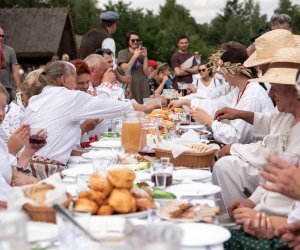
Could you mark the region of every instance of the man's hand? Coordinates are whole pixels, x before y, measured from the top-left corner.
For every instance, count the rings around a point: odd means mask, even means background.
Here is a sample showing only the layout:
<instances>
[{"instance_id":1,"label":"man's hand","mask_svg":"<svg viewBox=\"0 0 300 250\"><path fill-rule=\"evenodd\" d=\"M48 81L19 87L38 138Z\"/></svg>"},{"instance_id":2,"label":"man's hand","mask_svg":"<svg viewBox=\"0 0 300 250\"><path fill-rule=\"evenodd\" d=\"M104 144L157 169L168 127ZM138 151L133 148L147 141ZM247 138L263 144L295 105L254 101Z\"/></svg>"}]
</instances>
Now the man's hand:
<instances>
[{"instance_id":1,"label":"man's hand","mask_svg":"<svg viewBox=\"0 0 300 250\"><path fill-rule=\"evenodd\" d=\"M230 217L233 218L233 214L234 210L236 210L238 208L248 207L249 208L254 208L255 204L249 199L239 199L234 201L229 205L228 210L228 212Z\"/></svg>"},{"instance_id":2,"label":"man's hand","mask_svg":"<svg viewBox=\"0 0 300 250\"><path fill-rule=\"evenodd\" d=\"M228 145L223 146L220 150L218 157L219 158L230 155L230 151L232 144L228 144Z\"/></svg>"},{"instance_id":3,"label":"man's hand","mask_svg":"<svg viewBox=\"0 0 300 250\"><path fill-rule=\"evenodd\" d=\"M297 222L291 223L283 227L277 228L275 231L275 235L281 238L282 241L286 242L289 246L290 247L297 250L300 250L300 221L295 221Z\"/></svg>"},{"instance_id":4,"label":"man's hand","mask_svg":"<svg viewBox=\"0 0 300 250\"><path fill-rule=\"evenodd\" d=\"M254 220L256 215L256 211L251 208L247 207L240 207L233 210L233 217L236 223L239 224L243 224L248 220L246 219Z\"/></svg>"},{"instance_id":5,"label":"man's hand","mask_svg":"<svg viewBox=\"0 0 300 250\"><path fill-rule=\"evenodd\" d=\"M259 184L268 191L277 192L284 195L289 197L295 200L300 200L300 169L296 166L287 162L287 161L281 159L275 156L268 157L269 164L261 171L261 176L269 182L263 182Z\"/></svg>"},{"instance_id":6,"label":"man's hand","mask_svg":"<svg viewBox=\"0 0 300 250\"><path fill-rule=\"evenodd\" d=\"M30 126L27 124L23 124L17 129L15 131L9 138L7 144L9 152L10 153L13 155L15 155L24 147L25 143L29 141L30 133Z\"/></svg>"},{"instance_id":7,"label":"man's hand","mask_svg":"<svg viewBox=\"0 0 300 250\"><path fill-rule=\"evenodd\" d=\"M112 70L112 68L108 68L104 74L102 79L101 82L105 82L112 83L116 80L116 77Z\"/></svg>"},{"instance_id":8,"label":"man's hand","mask_svg":"<svg viewBox=\"0 0 300 250\"><path fill-rule=\"evenodd\" d=\"M189 111L192 118L197 122L199 122L206 125L211 126L212 122L213 122L213 118L204 111L203 109L198 108L194 110L193 109L189 109L191 110Z\"/></svg>"},{"instance_id":9,"label":"man's hand","mask_svg":"<svg viewBox=\"0 0 300 250\"><path fill-rule=\"evenodd\" d=\"M187 88L187 93L189 94L193 93L197 93L197 88L193 87L195 86L191 86Z\"/></svg>"},{"instance_id":10,"label":"man's hand","mask_svg":"<svg viewBox=\"0 0 300 250\"><path fill-rule=\"evenodd\" d=\"M225 107L215 112L215 114L214 119L220 121L225 119L230 120L238 119L239 117L239 110L231 108Z\"/></svg>"},{"instance_id":11,"label":"man's hand","mask_svg":"<svg viewBox=\"0 0 300 250\"><path fill-rule=\"evenodd\" d=\"M136 59L141 56L142 52L142 50L138 48L134 50L133 58L134 57Z\"/></svg>"}]
</instances>

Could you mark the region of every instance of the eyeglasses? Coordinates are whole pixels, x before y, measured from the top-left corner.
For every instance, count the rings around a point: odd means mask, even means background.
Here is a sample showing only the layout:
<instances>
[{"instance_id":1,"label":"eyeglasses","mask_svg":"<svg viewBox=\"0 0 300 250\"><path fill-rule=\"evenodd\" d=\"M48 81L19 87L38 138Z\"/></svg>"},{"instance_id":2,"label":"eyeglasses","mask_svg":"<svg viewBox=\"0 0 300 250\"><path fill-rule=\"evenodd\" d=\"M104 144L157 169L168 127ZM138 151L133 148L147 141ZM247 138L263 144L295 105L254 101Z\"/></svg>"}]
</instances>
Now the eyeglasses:
<instances>
[{"instance_id":1,"label":"eyeglasses","mask_svg":"<svg viewBox=\"0 0 300 250\"><path fill-rule=\"evenodd\" d=\"M133 43L141 41L138 39L131 39L132 44Z\"/></svg>"},{"instance_id":2,"label":"eyeglasses","mask_svg":"<svg viewBox=\"0 0 300 250\"><path fill-rule=\"evenodd\" d=\"M199 69L198 72L204 72L208 69Z\"/></svg>"},{"instance_id":3,"label":"eyeglasses","mask_svg":"<svg viewBox=\"0 0 300 250\"><path fill-rule=\"evenodd\" d=\"M8 105L4 105L1 107L0 105L0 107L5 113L6 114L9 112L10 108L10 106Z\"/></svg>"}]
</instances>

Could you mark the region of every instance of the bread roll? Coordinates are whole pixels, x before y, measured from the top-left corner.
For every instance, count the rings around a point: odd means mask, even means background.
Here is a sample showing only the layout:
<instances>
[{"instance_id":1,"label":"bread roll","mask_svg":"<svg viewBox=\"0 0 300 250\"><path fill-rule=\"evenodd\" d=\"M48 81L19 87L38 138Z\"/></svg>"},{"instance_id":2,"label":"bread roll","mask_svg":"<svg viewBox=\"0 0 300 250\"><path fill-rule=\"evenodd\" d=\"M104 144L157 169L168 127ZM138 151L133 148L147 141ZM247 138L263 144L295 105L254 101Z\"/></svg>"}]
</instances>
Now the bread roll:
<instances>
[{"instance_id":1,"label":"bread roll","mask_svg":"<svg viewBox=\"0 0 300 250\"><path fill-rule=\"evenodd\" d=\"M133 183L135 179L136 175L135 175L134 171L126 167L115 167L117 168L113 168L108 171L108 179L113 186L117 188L123 188L130 189L133 187Z\"/></svg>"},{"instance_id":2,"label":"bread roll","mask_svg":"<svg viewBox=\"0 0 300 250\"><path fill-rule=\"evenodd\" d=\"M103 193L92 190L88 191L86 191L80 192L78 198L86 198L95 202L98 206L102 205L104 200L106 196Z\"/></svg>"},{"instance_id":3,"label":"bread roll","mask_svg":"<svg viewBox=\"0 0 300 250\"><path fill-rule=\"evenodd\" d=\"M113 214L114 210L113 209L110 205L106 204L108 205L104 205L100 206L99 211L98 209L97 215L109 215Z\"/></svg>"},{"instance_id":4,"label":"bread roll","mask_svg":"<svg viewBox=\"0 0 300 250\"><path fill-rule=\"evenodd\" d=\"M149 210L147 209L151 207L154 206L154 202L152 198L138 198L140 199L136 199L136 206L138 211L144 211Z\"/></svg>"},{"instance_id":5,"label":"bread roll","mask_svg":"<svg viewBox=\"0 0 300 250\"><path fill-rule=\"evenodd\" d=\"M97 174L93 174L90 178L90 187L92 190L100 192L104 194L106 198L108 196L109 196L113 188L112 184L109 181L106 176L99 173L95 173Z\"/></svg>"},{"instance_id":6,"label":"bread roll","mask_svg":"<svg viewBox=\"0 0 300 250\"><path fill-rule=\"evenodd\" d=\"M135 212L136 210L136 202L133 196L129 191L129 190L122 188L115 188L112 192L108 200L110 206L118 213L126 213Z\"/></svg>"},{"instance_id":7,"label":"bread roll","mask_svg":"<svg viewBox=\"0 0 300 250\"><path fill-rule=\"evenodd\" d=\"M31 199L39 203L40 204L44 204L46 197L45 199L46 194L49 190L53 190L54 188L54 186L50 184L44 183L39 183L41 184L36 184L30 187L26 192L26 196Z\"/></svg>"},{"instance_id":8,"label":"bread roll","mask_svg":"<svg viewBox=\"0 0 300 250\"><path fill-rule=\"evenodd\" d=\"M97 204L93 201L86 198L78 198L74 203L74 211L79 212L90 212L92 214L96 214L98 212L98 208Z\"/></svg>"}]
</instances>

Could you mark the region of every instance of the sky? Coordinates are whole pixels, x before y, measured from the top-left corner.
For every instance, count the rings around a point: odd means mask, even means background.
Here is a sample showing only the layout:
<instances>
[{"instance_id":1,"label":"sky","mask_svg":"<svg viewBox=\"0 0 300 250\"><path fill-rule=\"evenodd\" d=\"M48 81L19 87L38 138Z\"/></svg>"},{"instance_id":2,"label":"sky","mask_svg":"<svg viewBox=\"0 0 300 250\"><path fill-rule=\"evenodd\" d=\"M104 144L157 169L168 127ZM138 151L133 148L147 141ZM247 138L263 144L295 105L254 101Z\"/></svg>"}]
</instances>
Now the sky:
<instances>
[{"instance_id":1,"label":"sky","mask_svg":"<svg viewBox=\"0 0 300 250\"><path fill-rule=\"evenodd\" d=\"M190 10L190 14L194 17L197 23L202 23L209 22L224 8L226 1L224 0L176 0L177 4L183 5L186 9ZM164 6L165 0L122 0L127 3L131 2L130 7L134 9L138 8L142 8L150 10L153 10L156 15L159 9L160 4ZM278 0L259 0L261 1L255 0L260 3L261 14L267 14L269 20L273 13L274 9L276 9L278 5ZM109 0L98 0L98 5L101 9L103 6L103 4L108 3ZM300 4L300 0L291 0L292 3L296 4ZM118 0L110 0L114 3L118 2Z\"/></svg>"}]
</instances>

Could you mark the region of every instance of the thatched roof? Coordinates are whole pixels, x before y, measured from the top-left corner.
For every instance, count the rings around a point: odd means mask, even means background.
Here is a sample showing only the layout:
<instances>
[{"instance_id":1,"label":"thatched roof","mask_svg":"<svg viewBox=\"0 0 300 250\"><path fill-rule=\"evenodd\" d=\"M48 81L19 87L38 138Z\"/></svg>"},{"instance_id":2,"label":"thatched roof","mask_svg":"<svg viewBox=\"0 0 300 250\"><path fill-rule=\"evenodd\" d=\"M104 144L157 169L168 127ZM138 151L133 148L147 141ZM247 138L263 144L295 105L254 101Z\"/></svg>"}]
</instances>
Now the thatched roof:
<instances>
[{"instance_id":1,"label":"thatched roof","mask_svg":"<svg viewBox=\"0 0 300 250\"><path fill-rule=\"evenodd\" d=\"M11 9L0 9L0 26L4 28L5 32L5 43L14 48L18 57L32 58L35 57L48 57L54 54L68 53L72 57L76 56L77 52L77 47L75 39L74 31L68 8L15 8Z\"/></svg>"}]
</instances>

